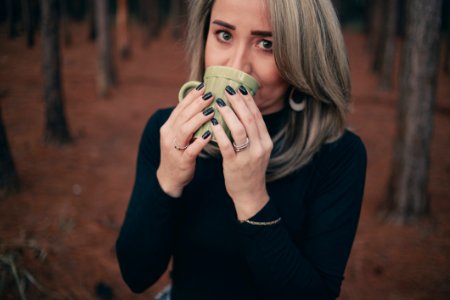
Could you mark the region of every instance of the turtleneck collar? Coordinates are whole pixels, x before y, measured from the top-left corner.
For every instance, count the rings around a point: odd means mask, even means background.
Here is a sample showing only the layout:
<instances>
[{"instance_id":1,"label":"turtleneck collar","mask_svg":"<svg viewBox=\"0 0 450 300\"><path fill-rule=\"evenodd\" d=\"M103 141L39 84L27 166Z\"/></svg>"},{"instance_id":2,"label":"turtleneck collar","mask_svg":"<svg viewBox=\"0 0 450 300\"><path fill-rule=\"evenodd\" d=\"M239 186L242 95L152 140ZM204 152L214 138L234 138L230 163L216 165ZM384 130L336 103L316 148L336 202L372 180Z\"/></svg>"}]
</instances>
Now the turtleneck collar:
<instances>
[{"instance_id":1,"label":"turtleneck collar","mask_svg":"<svg viewBox=\"0 0 450 300\"><path fill-rule=\"evenodd\" d=\"M271 113L263 115L263 119L268 129L268 131L271 137L273 137L282 127L285 123L288 117L289 108L285 105L282 109L276 112Z\"/></svg>"}]
</instances>

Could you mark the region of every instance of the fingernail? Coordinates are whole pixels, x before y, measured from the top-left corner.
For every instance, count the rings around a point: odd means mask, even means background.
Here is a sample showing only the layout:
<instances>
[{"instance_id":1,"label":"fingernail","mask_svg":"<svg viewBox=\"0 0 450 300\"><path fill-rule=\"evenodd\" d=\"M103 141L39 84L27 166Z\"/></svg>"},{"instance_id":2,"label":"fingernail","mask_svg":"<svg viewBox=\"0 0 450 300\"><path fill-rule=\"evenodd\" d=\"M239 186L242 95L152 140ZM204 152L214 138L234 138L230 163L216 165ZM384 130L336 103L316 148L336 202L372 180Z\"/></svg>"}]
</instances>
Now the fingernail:
<instances>
[{"instance_id":1,"label":"fingernail","mask_svg":"<svg viewBox=\"0 0 450 300\"><path fill-rule=\"evenodd\" d=\"M202 89L204 87L204 83L203 82L199 84L196 88L197 91Z\"/></svg>"},{"instance_id":2,"label":"fingernail","mask_svg":"<svg viewBox=\"0 0 450 300\"><path fill-rule=\"evenodd\" d=\"M220 98L219 97L216 101L219 106L222 107L226 106L226 104L223 99Z\"/></svg>"},{"instance_id":3,"label":"fingernail","mask_svg":"<svg viewBox=\"0 0 450 300\"><path fill-rule=\"evenodd\" d=\"M237 94L236 93L235 91L231 86L227 85L225 89L226 90L228 94L233 95Z\"/></svg>"},{"instance_id":4,"label":"fingernail","mask_svg":"<svg viewBox=\"0 0 450 300\"><path fill-rule=\"evenodd\" d=\"M207 100L211 98L213 95L211 92L208 92L202 96L202 98L203 100Z\"/></svg>"},{"instance_id":5,"label":"fingernail","mask_svg":"<svg viewBox=\"0 0 450 300\"><path fill-rule=\"evenodd\" d=\"M247 95L248 93L247 89L242 85L239 87L239 91L244 95Z\"/></svg>"},{"instance_id":6,"label":"fingernail","mask_svg":"<svg viewBox=\"0 0 450 300\"><path fill-rule=\"evenodd\" d=\"M204 115L207 116L214 112L214 109L211 107L210 107L205 110L203 112Z\"/></svg>"},{"instance_id":7,"label":"fingernail","mask_svg":"<svg viewBox=\"0 0 450 300\"><path fill-rule=\"evenodd\" d=\"M202 137L205 141L211 134L211 133L209 130L205 132L202 136Z\"/></svg>"},{"instance_id":8,"label":"fingernail","mask_svg":"<svg viewBox=\"0 0 450 300\"><path fill-rule=\"evenodd\" d=\"M218 119L212 118L211 121L211 123L215 126L219 124L217 120Z\"/></svg>"}]
</instances>

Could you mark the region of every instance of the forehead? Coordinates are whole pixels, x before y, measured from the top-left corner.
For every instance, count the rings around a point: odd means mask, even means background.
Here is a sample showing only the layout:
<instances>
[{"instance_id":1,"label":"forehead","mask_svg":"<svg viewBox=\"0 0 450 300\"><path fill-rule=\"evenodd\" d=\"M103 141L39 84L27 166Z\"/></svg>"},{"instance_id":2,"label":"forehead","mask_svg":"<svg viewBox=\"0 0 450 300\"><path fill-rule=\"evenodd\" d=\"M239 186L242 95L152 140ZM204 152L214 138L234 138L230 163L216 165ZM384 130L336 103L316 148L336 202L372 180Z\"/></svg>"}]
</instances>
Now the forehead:
<instances>
[{"instance_id":1,"label":"forehead","mask_svg":"<svg viewBox=\"0 0 450 300\"><path fill-rule=\"evenodd\" d=\"M270 15L266 5L265 0L215 0L211 13L211 21L218 19L239 27L247 27L251 30L258 30L271 31Z\"/></svg>"}]
</instances>

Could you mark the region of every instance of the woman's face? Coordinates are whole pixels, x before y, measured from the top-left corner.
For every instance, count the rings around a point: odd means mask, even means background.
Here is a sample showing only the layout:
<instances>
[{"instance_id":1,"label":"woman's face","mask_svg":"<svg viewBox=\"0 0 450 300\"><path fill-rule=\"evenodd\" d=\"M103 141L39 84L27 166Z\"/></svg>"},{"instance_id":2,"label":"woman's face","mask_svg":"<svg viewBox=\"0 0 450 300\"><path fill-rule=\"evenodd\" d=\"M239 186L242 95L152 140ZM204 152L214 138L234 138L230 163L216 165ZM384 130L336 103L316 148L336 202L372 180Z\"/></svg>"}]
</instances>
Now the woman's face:
<instances>
[{"instance_id":1,"label":"woman's face","mask_svg":"<svg viewBox=\"0 0 450 300\"><path fill-rule=\"evenodd\" d=\"M205 67L216 65L226 66L238 69L251 75L257 79L261 85L254 99L262 114L267 114L281 110L284 105L283 97L289 85L281 77L275 62L272 46L272 29L268 12L263 0L216 0L212 9L209 30L207 37L205 52Z\"/></svg>"}]
</instances>

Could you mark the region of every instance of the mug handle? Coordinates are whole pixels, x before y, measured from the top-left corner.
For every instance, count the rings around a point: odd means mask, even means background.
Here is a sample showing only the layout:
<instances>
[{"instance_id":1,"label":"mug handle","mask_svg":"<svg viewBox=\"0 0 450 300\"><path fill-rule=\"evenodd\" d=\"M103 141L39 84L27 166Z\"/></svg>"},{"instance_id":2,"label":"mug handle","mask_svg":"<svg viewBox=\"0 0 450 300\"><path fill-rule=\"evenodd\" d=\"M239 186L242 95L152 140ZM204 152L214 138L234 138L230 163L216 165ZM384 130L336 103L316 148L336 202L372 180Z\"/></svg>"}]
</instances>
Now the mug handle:
<instances>
[{"instance_id":1,"label":"mug handle","mask_svg":"<svg viewBox=\"0 0 450 300\"><path fill-rule=\"evenodd\" d=\"M198 86L201 82L197 81L190 81L183 84L183 85L180 89L178 96L180 102L183 100L189 91Z\"/></svg>"}]
</instances>

